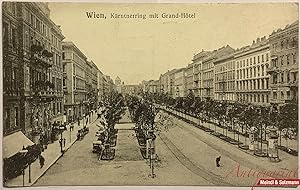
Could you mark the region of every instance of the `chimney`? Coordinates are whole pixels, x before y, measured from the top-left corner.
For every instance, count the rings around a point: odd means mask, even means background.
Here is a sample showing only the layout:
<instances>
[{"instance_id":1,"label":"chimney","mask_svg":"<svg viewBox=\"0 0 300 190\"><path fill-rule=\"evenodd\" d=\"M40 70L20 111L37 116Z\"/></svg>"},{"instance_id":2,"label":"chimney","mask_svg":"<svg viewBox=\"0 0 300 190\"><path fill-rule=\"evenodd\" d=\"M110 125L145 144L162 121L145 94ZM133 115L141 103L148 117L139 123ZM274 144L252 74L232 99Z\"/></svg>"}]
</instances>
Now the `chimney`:
<instances>
[{"instance_id":1,"label":"chimney","mask_svg":"<svg viewBox=\"0 0 300 190\"><path fill-rule=\"evenodd\" d=\"M255 43L255 40L253 40L252 45L256 44Z\"/></svg>"},{"instance_id":2,"label":"chimney","mask_svg":"<svg viewBox=\"0 0 300 190\"><path fill-rule=\"evenodd\" d=\"M256 42L259 43L260 42L260 38L257 38Z\"/></svg>"}]
</instances>

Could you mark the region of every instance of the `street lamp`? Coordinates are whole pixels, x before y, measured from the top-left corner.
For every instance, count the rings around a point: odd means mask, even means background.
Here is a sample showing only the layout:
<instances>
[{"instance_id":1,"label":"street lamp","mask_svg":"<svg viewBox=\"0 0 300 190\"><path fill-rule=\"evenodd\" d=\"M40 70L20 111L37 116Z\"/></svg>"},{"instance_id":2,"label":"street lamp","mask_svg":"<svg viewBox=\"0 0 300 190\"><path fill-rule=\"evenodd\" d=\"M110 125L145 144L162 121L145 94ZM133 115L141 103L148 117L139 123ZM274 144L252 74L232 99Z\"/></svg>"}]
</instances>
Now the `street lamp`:
<instances>
[{"instance_id":1,"label":"street lamp","mask_svg":"<svg viewBox=\"0 0 300 190\"><path fill-rule=\"evenodd\" d=\"M23 149L20 151L19 152L25 156L28 152L29 151L25 149L23 145ZM24 167L22 172L23 180L23 186L24 188L25 180L25 169ZM32 164L29 164L29 179L29 183L31 183L31 170L30 172L31 167L30 166Z\"/></svg>"}]
</instances>

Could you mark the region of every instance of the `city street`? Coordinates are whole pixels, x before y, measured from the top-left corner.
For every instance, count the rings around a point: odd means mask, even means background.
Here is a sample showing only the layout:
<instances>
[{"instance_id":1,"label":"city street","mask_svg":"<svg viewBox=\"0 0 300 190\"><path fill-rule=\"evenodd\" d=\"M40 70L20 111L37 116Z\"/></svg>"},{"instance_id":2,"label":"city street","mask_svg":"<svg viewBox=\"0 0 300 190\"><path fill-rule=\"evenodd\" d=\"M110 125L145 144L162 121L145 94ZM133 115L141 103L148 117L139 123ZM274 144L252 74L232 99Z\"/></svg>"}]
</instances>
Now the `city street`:
<instances>
[{"instance_id":1,"label":"city street","mask_svg":"<svg viewBox=\"0 0 300 190\"><path fill-rule=\"evenodd\" d=\"M213 136L209 135L195 127L173 118L174 125L160 132L156 140L156 152L158 156L158 160L155 164L154 174L157 176L153 178L149 177L150 172L149 161L144 160L139 149L139 146L133 129L134 125L128 122L128 114L124 115L121 123L116 125L118 133L115 158L111 161L98 160L97 154L92 153L92 143L95 139L95 133L97 129L98 120L90 126L90 132L81 141L77 141L68 152L49 169L46 174L37 181L33 186L56 185L161 185L201 185L244 186L251 186L256 182L257 176L246 176L245 171L270 171L283 169L288 170L295 170L297 166L296 160L289 160L289 162L272 163L265 159L255 157L246 153L239 151L231 145L227 144ZM214 159L221 155L221 167L216 167ZM158 114L167 114L161 112ZM238 175L245 175L244 177Z\"/></svg>"}]
</instances>

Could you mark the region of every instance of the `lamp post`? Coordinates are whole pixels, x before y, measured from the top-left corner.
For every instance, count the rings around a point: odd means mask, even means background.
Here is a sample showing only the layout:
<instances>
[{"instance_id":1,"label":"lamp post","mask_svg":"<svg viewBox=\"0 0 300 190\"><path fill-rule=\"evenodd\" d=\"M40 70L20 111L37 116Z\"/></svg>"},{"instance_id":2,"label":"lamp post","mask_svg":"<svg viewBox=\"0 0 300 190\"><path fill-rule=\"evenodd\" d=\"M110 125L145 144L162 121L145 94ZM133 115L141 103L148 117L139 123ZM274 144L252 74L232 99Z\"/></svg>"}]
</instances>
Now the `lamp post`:
<instances>
[{"instance_id":1,"label":"lamp post","mask_svg":"<svg viewBox=\"0 0 300 190\"><path fill-rule=\"evenodd\" d=\"M24 188L25 183L25 168L23 168L22 174L23 178L22 182L24 183L22 183ZM23 145L23 149L19 152L22 154L26 155L28 152L29 151L25 149ZM30 164L29 165L29 183L31 183L31 177Z\"/></svg>"}]
</instances>

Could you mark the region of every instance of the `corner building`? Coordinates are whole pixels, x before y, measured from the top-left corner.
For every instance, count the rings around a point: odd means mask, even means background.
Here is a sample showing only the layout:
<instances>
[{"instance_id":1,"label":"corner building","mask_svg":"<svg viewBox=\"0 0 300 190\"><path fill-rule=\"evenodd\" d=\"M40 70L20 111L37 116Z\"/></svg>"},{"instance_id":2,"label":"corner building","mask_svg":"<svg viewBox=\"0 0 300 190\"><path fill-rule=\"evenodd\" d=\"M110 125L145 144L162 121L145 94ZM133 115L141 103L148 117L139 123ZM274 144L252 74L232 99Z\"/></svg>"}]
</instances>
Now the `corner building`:
<instances>
[{"instance_id":1,"label":"corner building","mask_svg":"<svg viewBox=\"0 0 300 190\"><path fill-rule=\"evenodd\" d=\"M62 65L62 48L61 44L64 37L59 26L56 25L50 18L50 11L47 3L22 2L3 2L3 65L4 97L3 103L4 117L4 136L20 130L35 143L38 143L39 138L42 137L49 140L54 121L62 122L63 110L63 95L62 80L63 76Z\"/></svg>"}]
</instances>

